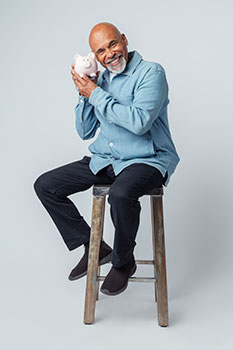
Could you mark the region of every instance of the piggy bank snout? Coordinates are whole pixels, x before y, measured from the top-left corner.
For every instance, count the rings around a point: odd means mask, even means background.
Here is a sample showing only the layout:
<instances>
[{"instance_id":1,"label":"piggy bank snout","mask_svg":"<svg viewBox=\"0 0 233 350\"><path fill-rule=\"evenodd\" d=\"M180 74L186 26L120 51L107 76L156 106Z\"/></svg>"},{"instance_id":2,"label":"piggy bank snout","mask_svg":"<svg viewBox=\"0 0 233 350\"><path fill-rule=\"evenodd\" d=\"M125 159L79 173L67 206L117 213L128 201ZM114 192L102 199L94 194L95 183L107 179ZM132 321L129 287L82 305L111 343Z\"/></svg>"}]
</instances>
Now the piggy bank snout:
<instances>
[{"instance_id":1,"label":"piggy bank snout","mask_svg":"<svg viewBox=\"0 0 233 350\"><path fill-rule=\"evenodd\" d=\"M87 61L83 61L82 65L84 66L82 67L89 68L90 68L92 64L91 63L89 60L85 60Z\"/></svg>"}]
</instances>

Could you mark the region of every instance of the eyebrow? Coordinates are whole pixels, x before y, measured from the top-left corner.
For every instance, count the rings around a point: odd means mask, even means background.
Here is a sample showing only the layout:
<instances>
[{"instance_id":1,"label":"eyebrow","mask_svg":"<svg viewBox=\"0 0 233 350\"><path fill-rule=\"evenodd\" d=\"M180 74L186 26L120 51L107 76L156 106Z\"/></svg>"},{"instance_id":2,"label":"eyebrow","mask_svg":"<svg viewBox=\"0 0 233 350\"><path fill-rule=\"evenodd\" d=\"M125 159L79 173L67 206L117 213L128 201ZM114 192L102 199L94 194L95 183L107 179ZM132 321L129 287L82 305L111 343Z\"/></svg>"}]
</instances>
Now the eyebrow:
<instances>
[{"instance_id":1,"label":"eyebrow","mask_svg":"<svg viewBox=\"0 0 233 350\"><path fill-rule=\"evenodd\" d=\"M113 40L111 40L108 45L108 47L113 43L118 41L115 39ZM96 52L95 54L97 55L100 51L104 50L104 48L99 48Z\"/></svg>"}]
</instances>

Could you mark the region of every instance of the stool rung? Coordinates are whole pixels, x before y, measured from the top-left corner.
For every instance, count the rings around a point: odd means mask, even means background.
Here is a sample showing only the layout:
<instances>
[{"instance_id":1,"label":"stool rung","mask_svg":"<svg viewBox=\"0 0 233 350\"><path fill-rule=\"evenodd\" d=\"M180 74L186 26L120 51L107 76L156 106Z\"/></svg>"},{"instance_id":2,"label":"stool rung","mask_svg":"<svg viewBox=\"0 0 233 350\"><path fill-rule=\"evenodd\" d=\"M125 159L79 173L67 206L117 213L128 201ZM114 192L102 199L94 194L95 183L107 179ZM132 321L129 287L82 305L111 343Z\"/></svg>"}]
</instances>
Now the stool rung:
<instances>
[{"instance_id":1,"label":"stool rung","mask_svg":"<svg viewBox=\"0 0 233 350\"><path fill-rule=\"evenodd\" d=\"M154 265L154 261L152 260L135 260L135 263L138 264L149 264L147 265L151 264Z\"/></svg>"},{"instance_id":2,"label":"stool rung","mask_svg":"<svg viewBox=\"0 0 233 350\"><path fill-rule=\"evenodd\" d=\"M153 260L135 260L136 265L137 264L141 264L154 265L155 264ZM111 261L110 261L107 263L105 264L111 263ZM100 266L101 268L101 265Z\"/></svg>"},{"instance_id":3,"label":"stool rung","mask_svg":"<svg viewBox=\"0 0 233 350\"><path fill-rule=\"evenodd\" d=\"M156 278L152 277L130 277L128 280L131 282L156 282ZM104 281L104 280L106 276L97 276L97 281Z\"/></svg>"}]
</instances>

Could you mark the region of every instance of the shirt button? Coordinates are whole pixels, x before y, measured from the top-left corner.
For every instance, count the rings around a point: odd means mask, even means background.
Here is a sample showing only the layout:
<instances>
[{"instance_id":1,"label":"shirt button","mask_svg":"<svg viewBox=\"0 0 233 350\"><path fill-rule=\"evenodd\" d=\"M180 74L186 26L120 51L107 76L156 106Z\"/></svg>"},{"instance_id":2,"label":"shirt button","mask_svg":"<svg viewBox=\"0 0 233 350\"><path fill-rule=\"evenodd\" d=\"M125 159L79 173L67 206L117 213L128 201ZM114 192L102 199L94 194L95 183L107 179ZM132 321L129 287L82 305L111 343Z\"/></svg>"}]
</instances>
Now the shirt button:
<instances>
[{"instance_id":1,"label":"shirt button","mask_svg":"<svg viewBox=\"0 0 233 350\"><path fill-rule=\"evenodd\" d=\"M84 102L81 98L80 102L83 103Z\"/></svg>"},{"instance_id":2,"label":"shirt button","mask_svg":"<svg viewBox=\"0 0 233 350\"><path fill-rule=\"evenodd\" d=\"M109 146L111 146L112 148L113 144L112 141L111 143L110 141Z\"/></svg>"},{"instance_id":3,"label":"shirt button","mask_svg":"<svg viewBox=\"0 0 233 350\"><path fill-rule=\"evenodd\" d=\"M109 121L109 123L112 123L112 121Z\"/></svg>"}]
</instances>

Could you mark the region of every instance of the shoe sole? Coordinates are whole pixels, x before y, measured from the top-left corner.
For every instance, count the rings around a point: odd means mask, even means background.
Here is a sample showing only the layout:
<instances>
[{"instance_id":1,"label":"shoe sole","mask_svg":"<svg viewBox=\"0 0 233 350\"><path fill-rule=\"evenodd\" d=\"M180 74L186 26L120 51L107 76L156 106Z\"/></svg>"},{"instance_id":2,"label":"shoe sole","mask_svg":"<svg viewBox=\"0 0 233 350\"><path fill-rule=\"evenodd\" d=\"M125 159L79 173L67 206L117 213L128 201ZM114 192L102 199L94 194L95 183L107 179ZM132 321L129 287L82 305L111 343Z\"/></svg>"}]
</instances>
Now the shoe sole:
<instances>
[{"instance_id":1,"label":"shoe sole","mask_svg":"<svg viewBox=\"0 0 233 350\"><path fill-rule=\"evenodd\" d=\"M111 253L103 258L99 261L99 266L111 262L112 256L112 251ZM74 277L68 276L68 279L72 281L75 280L79 279L84 276L87 275L87 270L85 271L81 274Z\"/></svg>"},{"instance_id":2,"label":"shoe sole","mask_svg":"<svg viewBox=\"0 0 233 350\"><path fill-rule=\"evenodd\" d=\"M100 288L100 291L104 294L112 296L117 295L123 292L128 286L128 280L127 283L119 290L115 292L110 292L109 290ZM132 272L131 271L130 278L136 271L137 267L136 263L135 265Z\"/></svg>"}]
</instances>

